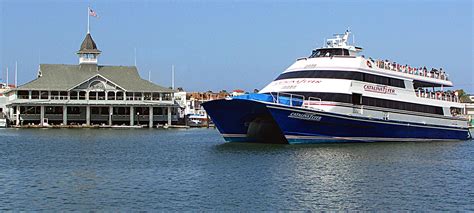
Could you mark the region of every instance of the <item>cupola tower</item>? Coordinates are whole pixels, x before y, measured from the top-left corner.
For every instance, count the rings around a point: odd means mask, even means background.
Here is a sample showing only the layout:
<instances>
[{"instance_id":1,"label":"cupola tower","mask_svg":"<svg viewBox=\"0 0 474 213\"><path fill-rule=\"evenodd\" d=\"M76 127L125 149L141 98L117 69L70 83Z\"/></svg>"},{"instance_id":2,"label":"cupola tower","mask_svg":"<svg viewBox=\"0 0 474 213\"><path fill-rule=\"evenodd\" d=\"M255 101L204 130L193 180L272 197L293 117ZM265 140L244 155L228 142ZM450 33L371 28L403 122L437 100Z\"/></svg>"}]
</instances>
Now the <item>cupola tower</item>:
<instances>
[{"instance_id":1,"label":"cupola tower","mask_svg":"<svg viewBox=\"0 0 474 213\"><path fill-rule=\"evenodd\" d=\"M80 49L77 53L79 57L79 64L93 64L97 65L97 59L101 52L101 51L97 49L97 45L96 44L89 33L87 33L87 34L81 45Z\"/></svg>"}]
</instances>

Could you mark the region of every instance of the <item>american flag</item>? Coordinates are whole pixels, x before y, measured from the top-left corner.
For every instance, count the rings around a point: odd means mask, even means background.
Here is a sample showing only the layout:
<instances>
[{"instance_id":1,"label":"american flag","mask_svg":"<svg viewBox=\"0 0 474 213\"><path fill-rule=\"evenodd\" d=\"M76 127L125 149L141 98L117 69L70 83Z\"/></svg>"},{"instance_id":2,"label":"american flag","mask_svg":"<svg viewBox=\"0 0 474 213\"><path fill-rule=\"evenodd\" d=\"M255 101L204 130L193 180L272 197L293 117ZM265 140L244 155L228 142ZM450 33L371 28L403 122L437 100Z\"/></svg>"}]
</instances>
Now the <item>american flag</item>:
<instances>
[{"instance_id":1,"label":"american flag","mask_svg":"<svg viewBox=\"0 0 474 213\"><path fill-rule=\"evenodd\" d=\"M91 8L89 8L89 15L94 17L98 17L96 12Z\"/></svg>"}]
</instances>

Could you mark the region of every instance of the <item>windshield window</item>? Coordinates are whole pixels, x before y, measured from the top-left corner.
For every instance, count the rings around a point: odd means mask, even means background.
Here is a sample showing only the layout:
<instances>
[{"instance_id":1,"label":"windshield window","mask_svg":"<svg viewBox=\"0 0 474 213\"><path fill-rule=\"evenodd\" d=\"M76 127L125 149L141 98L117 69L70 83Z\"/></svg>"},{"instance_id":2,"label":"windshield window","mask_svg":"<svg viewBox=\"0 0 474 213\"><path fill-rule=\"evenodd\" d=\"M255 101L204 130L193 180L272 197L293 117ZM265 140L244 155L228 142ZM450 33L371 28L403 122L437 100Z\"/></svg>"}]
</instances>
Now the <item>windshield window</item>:
<instances>
[{"instance_id":1,"label":"windshield window","mask_svg":"<svg viewBox=\"0 0 474 213\"><path fill-rule=\"evenodd\" d=\"M321 57L327 57L349 55L349 53L347 49L337 48L329 48L325 49L318 49L313 51L311 56L310 57L310 58Z\"/></svg>"}]
</instances>

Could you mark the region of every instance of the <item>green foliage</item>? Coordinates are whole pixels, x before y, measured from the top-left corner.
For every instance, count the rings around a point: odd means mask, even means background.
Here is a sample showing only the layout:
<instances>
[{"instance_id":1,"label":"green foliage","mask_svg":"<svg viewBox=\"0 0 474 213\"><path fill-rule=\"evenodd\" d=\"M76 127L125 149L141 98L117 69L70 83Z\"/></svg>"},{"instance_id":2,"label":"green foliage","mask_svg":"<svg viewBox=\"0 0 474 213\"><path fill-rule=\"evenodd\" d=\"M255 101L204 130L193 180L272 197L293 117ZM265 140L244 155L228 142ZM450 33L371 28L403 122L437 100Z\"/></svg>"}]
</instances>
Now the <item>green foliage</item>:
<instances>
[{"instance_id":1,"label":"green foliage","mask_svg":"<svg viewBox=\"0 0 474 213\"><path fill-rule=\"evenodd\" d=\"M468 94L462 89L458 89L460 90L455 90L458 92L458 96L461 103L470 103L471 101Z\"/></svg>"}]
</instances>

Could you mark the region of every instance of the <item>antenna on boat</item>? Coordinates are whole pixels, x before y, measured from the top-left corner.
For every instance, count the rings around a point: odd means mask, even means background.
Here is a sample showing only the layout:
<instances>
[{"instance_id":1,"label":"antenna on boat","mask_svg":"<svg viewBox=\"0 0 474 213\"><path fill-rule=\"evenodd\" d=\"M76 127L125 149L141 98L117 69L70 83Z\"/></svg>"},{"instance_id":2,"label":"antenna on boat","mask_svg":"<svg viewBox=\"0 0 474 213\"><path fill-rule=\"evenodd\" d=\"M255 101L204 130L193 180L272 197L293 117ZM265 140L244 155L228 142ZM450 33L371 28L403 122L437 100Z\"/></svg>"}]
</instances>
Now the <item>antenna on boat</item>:
<instances>
[{"instance_id":1,"label":"antenna on boat","mask_svg":"<svg viewBox=\"0 0 474 213\"><path fill-rule=\"evenodd\" d=\"M151 71L149 71L148 76L148 81L151 82Z\"/></svg>"}]
</instances>

